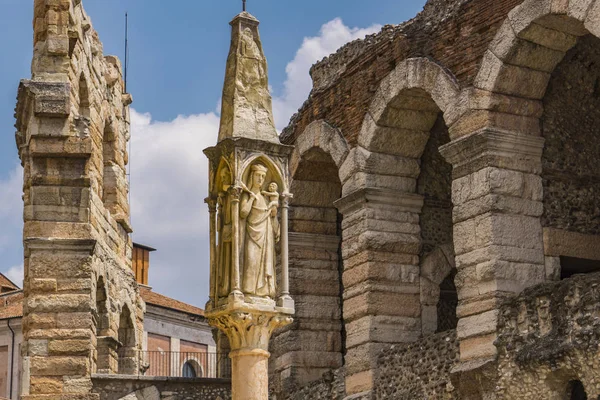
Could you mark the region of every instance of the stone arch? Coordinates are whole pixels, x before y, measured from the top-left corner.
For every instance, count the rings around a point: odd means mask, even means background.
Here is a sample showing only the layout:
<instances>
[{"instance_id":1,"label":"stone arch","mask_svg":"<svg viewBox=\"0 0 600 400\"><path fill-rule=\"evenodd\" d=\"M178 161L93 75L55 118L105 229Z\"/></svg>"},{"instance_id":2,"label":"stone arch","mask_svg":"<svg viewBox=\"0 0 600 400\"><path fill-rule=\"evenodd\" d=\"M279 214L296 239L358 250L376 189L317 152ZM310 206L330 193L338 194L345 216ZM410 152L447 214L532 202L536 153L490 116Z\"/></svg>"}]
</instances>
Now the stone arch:
<instances>
[{"instance_id":1,"label":"stone arch","mask_svg":"<svg viewBox=\"0 0 600 400\"><path fill-rule=\"evenodd\" d=\"M292 177L291 192L294 196L290 204L289 237L289 263L291 295L296 303L296 315L292 325L276 335L271 342L273 385L276 393L287 393L296 385L303 385L321 378L322 374L343 366L344 342L344 327L342 315L341 250L341 218L333 203L341 197L341 184L339 176L339 169L349 153L347 142L340 132L322 120L310 124L296 140L290 168Z\"/></svg>"},{"instance_id":2,"label":"stone arch","mask_svg":"<svg viewBox=\"0 0 600 400\"><path fill-rule=\"evenodd\" d=\"M358 141L359 145L368 150L388 154L404 154L408 157L419 157L423 150L424 142L440 111L445 115L446 111L455 103L460 91L459 87L455 79L440 66L427 58L412 58L403 61L385 78L381 82L365 116Z\"/></svg>"},{"instance_id":3,"label":"stone arch","mask_svg":"<svg viewBox=\"0 0 600 400\"><path fill-rule=\"evenodd\" d=\"M120 345L119 351L118 372L121 374L135 374L137 370L137 363L138 359L137 348L137 337L135 315L131 310L134 309L126 303L122 306L119 318L118 335L118 341Z\"/></svg>"},{"instance_id":4,"label":"stone arch","mask_svg":"<svg viewBox=\"0 0 600 400\"><path fill-rule=\"evenodd\" d=\"M542 226L544 235L544 254L546 258L546 279L554 280L576 273L600 270L600 252L593 250L600 246L600 230L596 229L600 215L595 206L600 198L600 185L594 183L600 178L595 172L599 167L600 149L595 145L596 127L600 121L598 94L600 94L600 75L596 72L600 58L596 56L600 48L600 3L586 0L527 0L512 10L496 35L483 59L481 68L474 82L475 87L508 97L514 105L527 101L529 106L539 110L527 118L519 117L514 129L516 133L524 133L542 136L546 140L541 154L540 195L534 200L543 202ZM585 109L577 104L585 104ZM587 66L589 71L582 72Z\"/></svg>"},{"instance_id":5,"label":"stone arch","mask_svg":"<svg viewBox=\"0 0 600 400\"><path fill-rule=\"evenodd\" d=\"M291 156L290 168L291 176L294 176L302 158L308 151L314 148L318 148L329 155L338 169L340 169L350 150L347 141L339 130L334 128L323 120L311 122L296 140L294 150Z\"/></svg>"},{"instance_id":6,"label":"stone arch","mask_svg":"<svg viewBox=\"0 0 600 400\"><path fill-rule=\"evenodd\" d=\"M474 83L475 87L489 91L528 99L539 100L543 98L552 72L564 56L566 52L576 44L579 37L590 34L600 37L600 3L587 0L526 0L511 11L490 45L482 60L482 64Z\"/></svg>"}]
</instances>

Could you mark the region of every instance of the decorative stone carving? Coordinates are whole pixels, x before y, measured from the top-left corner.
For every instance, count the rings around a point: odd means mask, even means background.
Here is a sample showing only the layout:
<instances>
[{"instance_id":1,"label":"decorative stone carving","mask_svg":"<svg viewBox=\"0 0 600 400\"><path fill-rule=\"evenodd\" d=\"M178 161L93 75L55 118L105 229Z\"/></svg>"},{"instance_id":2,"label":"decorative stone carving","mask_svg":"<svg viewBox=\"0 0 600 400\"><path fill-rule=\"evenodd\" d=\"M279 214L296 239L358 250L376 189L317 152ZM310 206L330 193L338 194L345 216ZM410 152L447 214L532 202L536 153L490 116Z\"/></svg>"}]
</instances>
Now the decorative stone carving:
<instances>
[{"instance_id":1,"label":"decorative stone carving","mask_svg":"<svg viewBox=\"0 0 600 400\"><path fill-rule=\"evenodd\" d=\"M270 337L274 330L292 322L294 303L289 294L288 269L288 203L291 198L290 187L289 160L293 147L280 144L273 120L270 94L268 89L267 68L258 33L258 21L248 13L243 12L232 20L232 44L227 64L219 140L216 146L205 150L209 163L209 196L206 200L210 214L210 257L211 263L210 300L206 307L206 315L211 325L224 332L229 340L232 361L232 394L234 400L268 400L268 350ZM280 280L275 274L278 270L282 272Z\"/></svg>"}]
</instances>

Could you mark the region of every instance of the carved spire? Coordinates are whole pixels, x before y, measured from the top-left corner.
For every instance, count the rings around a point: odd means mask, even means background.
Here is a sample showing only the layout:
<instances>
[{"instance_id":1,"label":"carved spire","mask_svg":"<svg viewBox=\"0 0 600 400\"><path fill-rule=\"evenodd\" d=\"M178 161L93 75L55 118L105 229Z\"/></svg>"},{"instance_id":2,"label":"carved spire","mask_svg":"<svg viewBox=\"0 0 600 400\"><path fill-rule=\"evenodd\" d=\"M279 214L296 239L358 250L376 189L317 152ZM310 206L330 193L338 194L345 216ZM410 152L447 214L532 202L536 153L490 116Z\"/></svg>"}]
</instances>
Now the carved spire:
<instances>
[{"instance_id":1,"label":"carved spire","mask_svg":"<svg viewBox=\"0 0 600 400\"><path fill-rule=\"evenodd\" d=\"M275 127L272 110L272 101L268 86L268 76L267 63L263 51L258 29L259 21L249 13L244 11L235 17L230 24L232 28L232 37L230 50L227 62L225 80L222 99L221 119L218 142L228 138L247 138L279 143L278 135Z\"/></svg>"}]
</instances>

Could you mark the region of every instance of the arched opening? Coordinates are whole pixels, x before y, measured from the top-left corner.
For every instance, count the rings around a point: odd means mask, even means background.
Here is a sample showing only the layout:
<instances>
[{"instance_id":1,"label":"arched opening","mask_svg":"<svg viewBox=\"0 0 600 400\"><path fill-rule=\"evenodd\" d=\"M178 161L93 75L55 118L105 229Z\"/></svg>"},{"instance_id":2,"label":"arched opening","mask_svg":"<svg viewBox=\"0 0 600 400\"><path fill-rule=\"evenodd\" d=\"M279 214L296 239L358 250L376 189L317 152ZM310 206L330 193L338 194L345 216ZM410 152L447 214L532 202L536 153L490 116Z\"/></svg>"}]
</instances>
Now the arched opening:
<instances>
[{"instance_id":1,"label":"arched opening","mask_svg":"<svg viewBox=\"0 0 600 400\"><path fill-rule=\"evenodd\" d=\"M274 377L272 381L277 393L287 392L295 385L302 385L321 378L323 373L343 366L344 342L344 330L341 299L342 288L341 277L340 230L341 218L333 202L341 197L341 185L338 175L338 169L330 154L318 147L313 146L302 152L292 176L291 194L295 195L291 203L289 218L289 268L291 297L295 300L296 312L293 324L277 334L271 343ZM331 134L340 134L329 127Z\"/></svg>"},{"instance_id":2,"label":"arched opening","mask_svg":"<svg viewBox=\"0 0 600 400\"><path fill-rule=\"evenodd\" d=\"M188 360L183 364L182 369L182 377L187 378L199 378L203 377L203 373L202 368L200 364L194 360Z\"/></svg>"},{"instance_id":3,"label":"arched opening","mask_svg":"<svg viewBox=\"0 0 600 400\"><path fill-rule=\"evenodd\" d=\"M137 355L135 329L131 313L128 306L124 304L119 320L118 337L118 341L120 344L119 353L118 372L121 374L133 374L137 372Z\"/></svg>"},{"instance_id":4,"label":"arched opening","mask_svg":"<svg viewBox=\"0 0 600 400\"><path fill-rule=\"evenodd\" d=\"M111 335L110 326L109 303L105 281L103 277L99 277L96 286L96 308L94 317L96 328L97 350L96 355L97 359L96 366L96 372L101 373L115 373L116 369L118 344Z\"/></svg>"},{"instance_id":5,"label":"arched opening","mask_svg":"<svg viewBox=\"0 0 600 400\"><path fill-rule=\"evenodd\" d=\"M569 382L567 395L569 400L587 400L588 398L584 387L581 381L577 380Z\"/></svg>"},{"instance_id":6,"label":"arched opening","mask_svg":"<svg viewBox=\"0 0 600 400\"><path fill-rule=\"evenodd\" d=\"M442 113L438 111L437 117L429 132L429 138L420 159L420 173L417 183L417 193L423 197L423 207L419 219L421 231L422 245L420 254L422 318L422 333L427 334L455 329L458 321L456 314L458 299L455 283L456 271L454 260L453 227L452 215L453 207L451 194L452 176L452 167L441 155L439 151L440 147L450 142L448 129L443 119ZM431 291L427 290L430 285L436 286Z\"/></svg>"},{"instance_id":7,"label":"arched opening","mask_svg":"<svg viewBox=\"0 0 600 400\"><path fill-rule=\"evenodd\" d=\"M103 152L103 186L102 199L104 204L113 214L117 212L118 198L119 192L118 181L120 174L120 168L116 162L118 154L116 135L118 129L115 120L111 117L105 123L102 146Z\"/></svg>"},{"instance_id":8,"label":"arched opening","mask_svg":"<svg viewBox=\"0 0 600 400\"><path fill-rule=\"evenodd\" d=\"M84 73L81 73L78 85L78 95L79 101L78 114L75 118L74 122L78 133L80 137L85 137L89 136L90 118L91 117L90 110L90 95L87 81L85 77Z\"/></svg>"},{"instance_id":9,"label":"arched opening","mask_svg":"<svg viewBox=\"0 0 600 400\"><path fill-rule=\"evenodd\" d=\"M544 110L541 120L542 133L545 140L542 162L543 197L544 211L542 217L545 238L545 250L549 265L553 270L553 279L566 279L576 274L600 272L600 185L600 143L598 131L600 124L600 39L592 35L587 35L580 38L575 46L570 49L552 72L543 101Z\"/></svg>"},{"instance_id":10,"label":"arched opening","mask_svg":"<svg viewBox=\"0 0 600 400\"><path fill-rule=\"evenodd\" d=\"M96 310L97 314L96 329L96 336L108 336L109 325L109 317L107 305L108 298L107 297L106 286L103 277L100 277L97 282L96 291Z\"/></svg>"}]
</instances>

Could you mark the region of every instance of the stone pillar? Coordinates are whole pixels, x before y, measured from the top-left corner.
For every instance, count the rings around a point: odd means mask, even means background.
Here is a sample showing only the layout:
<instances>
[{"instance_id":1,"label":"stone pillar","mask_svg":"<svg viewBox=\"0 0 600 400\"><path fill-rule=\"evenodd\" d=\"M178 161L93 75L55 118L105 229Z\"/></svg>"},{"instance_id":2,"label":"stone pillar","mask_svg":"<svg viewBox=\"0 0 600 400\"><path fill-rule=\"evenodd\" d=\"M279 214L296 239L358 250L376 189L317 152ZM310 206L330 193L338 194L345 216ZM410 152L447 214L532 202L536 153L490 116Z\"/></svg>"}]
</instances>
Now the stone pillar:
<instances>
[{"instance_id":1,"label":"stone pillar","mask_svg":"<svg viewBox=\"0 0 600 400\"><path fill-rule=\"evenodd\" d=\"M421 245L419 217L423 203L422 196L397 190L376 188L364 188L351 193L335 203L342 215L342 244L344 297L343 312L347 335L346 374L346 388L348 395L372 390L377 356L383 348L393 343L415 341L421 334L420 312L419 255Z\"/></svg>"},{"instance_id":2,"label":"stone pillar","mask_svg":"<svg viewBox=\"0 0 600 400\"><path fill-rule=\"evenodd\" d=\"M211 280L216 292L206 306L206 315L210 324L226 334L229 344L232 369L233 400L268 400L268 378L269 340L274 329L291 323L295 305L289 294L288 263L288 200L293 197L290 192L289 159L293 147L280 144L272 113L272 102L268 87L267 67L258 30L259 21L244 10L232 20L232 38L225 79L218 144L204 151L209 160L209 205L219 202L216 230L211 225L211 232L218 232L218 238L211 234L213 254L211 258ZM276 249L278 242L281 247L279 269ZM283 275L277 276L278 269Z\"/></svg>"},{"instance_id":3,"label":"stone pillar","mask_svg":"<svg viewBox=\"0 0 600 400\"><path fill-rule=\"evenodd\" d=\"M540 217L543 211L542 198L541 157L544 140L540 137L512 133L490 129L483 129L441 147L441 153L453 166L452 200L454 205L453 216L457 274L455 279L459 297L457 334L460 341L460 364L455 371L469 370L495 359L499 305L504 299L545 280L545 264Z\"/></svg>"},{"instance_id":4,"label":"stone pillar","mask_svg":"<svg viewBox=\"0 0 600 400\"><path fill-rule=\"evenodd\" d=\"M268 351L269 340L273 331L277 328L291 323L291 318L274 312L266 312L246 306L243 310L224 310L211 316L212 323L227 335L231 346L230 357L232 361L232 398L240 400L267 400L269 387L268 380L268 362L270 355Z\"/></svg>"}]
</instances>

